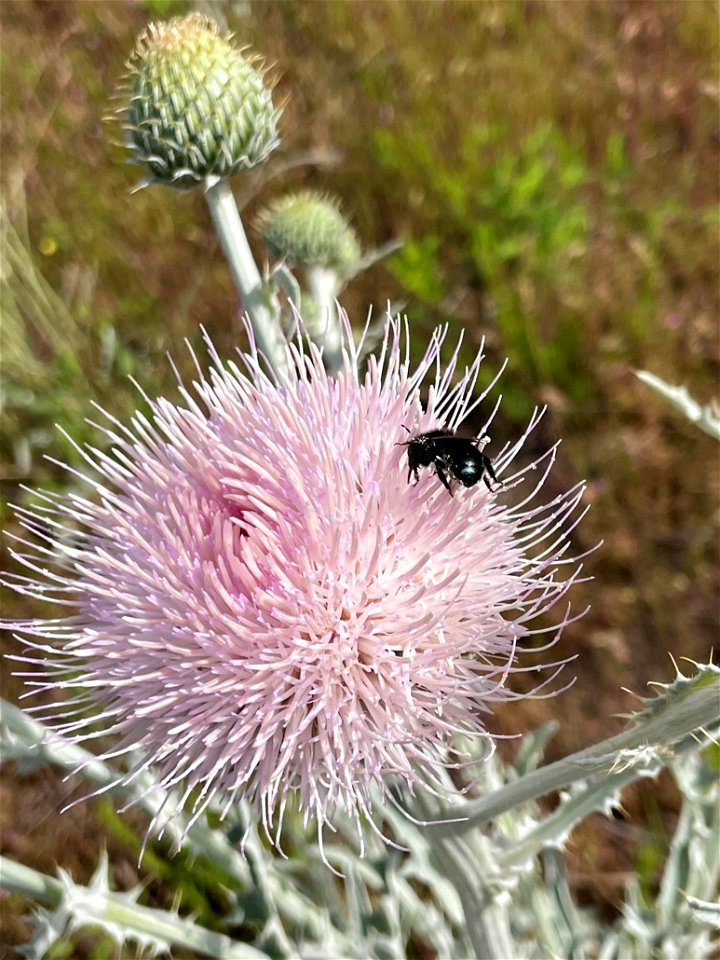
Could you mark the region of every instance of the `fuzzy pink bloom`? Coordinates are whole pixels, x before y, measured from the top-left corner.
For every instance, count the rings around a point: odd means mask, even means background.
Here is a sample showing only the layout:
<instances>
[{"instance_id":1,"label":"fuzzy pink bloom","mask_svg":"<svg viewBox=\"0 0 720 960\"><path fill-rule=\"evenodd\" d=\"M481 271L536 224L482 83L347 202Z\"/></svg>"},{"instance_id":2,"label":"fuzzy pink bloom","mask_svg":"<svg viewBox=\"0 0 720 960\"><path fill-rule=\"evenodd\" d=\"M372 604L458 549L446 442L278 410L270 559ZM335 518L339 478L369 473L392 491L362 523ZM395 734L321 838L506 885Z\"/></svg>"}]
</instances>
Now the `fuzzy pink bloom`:
<instances>
[{"instance_id":1,"label":"fuzzy pink bloom","mask_svg":"<svg viewBox=\"0 0 720 960\"><path fill-rule=\"evenodd\" d=\"M408 339L398 323L389 320L381 352L359 376L354 350L336 380L327 376L317 349L288 346L299 379L280 387L263 373L256 354L241 355L242 367L222 363L209 344L213 366L176 405L163 399L152 402L152 420L137 414L129 429L109 418L112 455L88 449L90 496L46 494L43 508L19 511L36 538L18 554L34 578L8 578L19 592L71 605L68 619L16 623L52 676L40 689L61 687L101 708L101 727L121 740L102 757L132 756L119 781L131 781L150 763L164 787L180 786L196 815L212 801L246 798L256 806L269 829L291 793L321 828L339 808L360 820L371 814L371 787L386 789L388 778L432 784L434 768L447 763L449 739L457 732L487 736L482 720L494 703L514 696L505 683L516 666L517 643L531 631L527 624L562 597L576 574L557 579L581 485L546 504L534 503L554 454L514 475L508 470L528 433L497 451L493 463L505 486L490 492L483 483L448 494L432 468L422 468L418 484L407 481L407 428L414 434L440 426L454 430L477 403L472 396L481 356L453 387L458 351L443 372L438 358L445 333L437 332L416 371L409 371ZM98 713L85 719L69 712L53 722L54 729L79 743L97 729ZM424 410L420 400L420 384L435 370Z\"/></svg>"}]
</instances>

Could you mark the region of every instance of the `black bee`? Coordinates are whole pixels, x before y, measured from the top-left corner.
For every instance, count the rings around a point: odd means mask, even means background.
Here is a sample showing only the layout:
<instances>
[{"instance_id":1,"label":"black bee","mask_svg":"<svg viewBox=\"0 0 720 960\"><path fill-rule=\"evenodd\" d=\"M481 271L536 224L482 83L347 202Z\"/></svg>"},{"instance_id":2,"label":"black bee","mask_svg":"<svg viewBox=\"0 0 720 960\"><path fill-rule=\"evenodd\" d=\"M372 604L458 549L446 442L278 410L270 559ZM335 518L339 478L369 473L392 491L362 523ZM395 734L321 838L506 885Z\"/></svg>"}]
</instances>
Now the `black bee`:
<instances>
[{"instance_id":1,"label":"black bee","mask_svg":"<svg viewBox=\"0 0 720 960\"><path fill-rule=\"evenodd\" d=\"M482 447L489 443L489 437L484 437L475 441L458 436L454 432L441 429L437 429L413 436L404 444L408 449L408 483L413 475L417 484L419 477L419 467L433 466L441 482L452 496L452 491L448 477L457 481L467 487L475 485L481 478L489 490L493 489L488 475L495 483L500 484L493 468L491 459L482 452Z\"/></svg>"}]
</instances>

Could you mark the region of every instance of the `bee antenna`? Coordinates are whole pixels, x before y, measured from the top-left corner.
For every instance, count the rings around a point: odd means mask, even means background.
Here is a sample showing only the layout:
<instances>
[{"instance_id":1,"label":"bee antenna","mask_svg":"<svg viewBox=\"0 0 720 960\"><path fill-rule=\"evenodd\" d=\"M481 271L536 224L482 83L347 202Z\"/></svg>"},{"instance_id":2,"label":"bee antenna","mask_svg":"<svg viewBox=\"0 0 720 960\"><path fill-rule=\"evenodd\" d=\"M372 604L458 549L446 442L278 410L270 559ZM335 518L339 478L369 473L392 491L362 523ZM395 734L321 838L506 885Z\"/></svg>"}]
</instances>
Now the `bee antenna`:
<instances>
[{"instance_id":1,"label":"bee antenna","mask_svg":"<svg viewBox=\"0 0 720 960\"><path fill-rule=\"evenodd\" d=\"M397 445L408 446L410 441L407 442L399 442L393 445ZM402 426L410 435L411 431L406 425L402 424Z\"/></svg>"}]
</instances>

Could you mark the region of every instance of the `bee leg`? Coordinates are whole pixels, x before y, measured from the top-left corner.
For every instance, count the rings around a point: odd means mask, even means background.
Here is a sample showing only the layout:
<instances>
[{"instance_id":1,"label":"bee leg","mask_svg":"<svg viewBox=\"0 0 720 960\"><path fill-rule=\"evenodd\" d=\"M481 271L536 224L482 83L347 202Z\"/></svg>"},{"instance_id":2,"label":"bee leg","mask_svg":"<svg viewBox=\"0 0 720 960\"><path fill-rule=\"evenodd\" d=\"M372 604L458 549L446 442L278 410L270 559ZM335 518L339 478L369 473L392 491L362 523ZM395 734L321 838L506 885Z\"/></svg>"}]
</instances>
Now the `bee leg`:
<instances>
[{"instance_id":1,"label":"bee leg","mask_svg":"<svg viewBox=\"0 0 720 960\"><path fill-rule=\"evenodd\" d=\"M483 456L483 465L487 474L483 472L483 480L488 489L492 491L493 488L487 475L488 473L492 479L498 486L502 486L502 481L499 480L496 475L492 465L492 462L489 457Z\"/></svg>"},{"instance_id":2,"label":"bee leg","mask_svg":"<svg viewBox=\"0 0 720 960\"><path fill-rule=\"evenodd\" d=\"M452 490L449 483L446 475L441 464L436 461L435 466L437 475L441 482L449 492L452 497L453 495Z\"/></svg>"},{"instance_id":3,"label":"bee leg","mask_svg":"<svg viewBox=\"0 0 720 960\"><path fill-rule=\"evenodd\" d=\"M493 478L496 485L494 488L487 476L483 474L483 480L487 488L492 492L493 492L503 485L503 481L500 480L495 477Z\"/></svg>"}]
</instances>

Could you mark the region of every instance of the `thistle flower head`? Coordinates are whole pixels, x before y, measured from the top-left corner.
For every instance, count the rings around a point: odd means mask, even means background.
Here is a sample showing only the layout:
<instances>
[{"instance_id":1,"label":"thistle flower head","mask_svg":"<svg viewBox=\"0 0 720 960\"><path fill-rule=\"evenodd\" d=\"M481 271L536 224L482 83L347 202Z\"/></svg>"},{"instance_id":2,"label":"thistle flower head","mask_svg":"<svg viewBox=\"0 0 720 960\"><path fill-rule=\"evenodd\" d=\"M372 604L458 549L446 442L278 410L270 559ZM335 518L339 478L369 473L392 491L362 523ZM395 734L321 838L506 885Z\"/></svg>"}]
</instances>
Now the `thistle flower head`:
<instances>
[{"instance_id":1,"label":"thistle flower head","mask_svg":"<svg viewBox=\"0 0 720 960\"><path fill-rule=\"evenodd\" d=\"M50 668L48 686L100 707L100 723L120 740L106 755L133 757L119 779L130 782L150 763L165 788L181 784L197 815L215 798L228 806L240 796L254 803L268 827L291 795L322 827L339 808L361 820L372 813L372 791L396 777L408 784L431 783L454 733L488 736L483 722L495 702L513 698L507 679L518 668L517 645L533 631L530 623L564 595L575 574L558 579L581 486L542 504L536 498L554 456L545 454L543 469L511 470L526 435L499 446L492 464L505 483L501 493L479 484L448 493L431 466L422 466L417 483L408 482L407 435L442 427L453 431L479 401L472 398L481 356L453 386L457 349L444 372L439 359L444 333L437 333L416 370L411 370L400 323L389 320L381 352L360 376L354 347L336 379L327 375L317 348L288 345L288 360L298 379L279 384L266 377L255 351L241 356L242 365L223 364L209 343L212 366L176 403L154 400L150 420L138 413L127 428L110 418L105 430L113 444L110 455L87 449L89 495L46 495L37 510L19 509L23 522L36 537L16 554L33 576L4 578L19 592L71 605L67 619L14 623L37 651L29 659ZM77 718L75 708L54 721L55 730L79 742L91 735L99 717ZM423 410L420 385L435 370ZM530 487L521 499L508 492L524 481Z\"/></svg>"},{"instance_id":2,"label":"thistle flower head","mask_svg":"<svg viewBox=\"0 0 720 960\"><path fill-rule=\"evenodd\" d=\"M341 212L337 203L331 199L314 191L303 191L280 198L259 214L258 223L265 244L274 256L285 259L293 266L309 267L320 266L332 268L341 274L347 274L359 261L361 252L359 243L355 233Z\"/></svg>"},{"instance_id":3,"label":"thistle flower head","mask_svg":"<svg viewBox=\"0 0 720 960\"><path fill-rule=\"evenodd\" d=\"M221 36L215 23L202 15L196 13L152 24L141 34L128 64L129 72L121 90L128 102L125 114L126 145L132 151L134 162L146 167L148 183L159 182L186 189L204 181L210 185L239 171L249 169L264 161L279 142L277 127L280 113L273 105L271 91L257 62L250 59L230 43L230 37Z\"/></svg>"}]
</instances>

